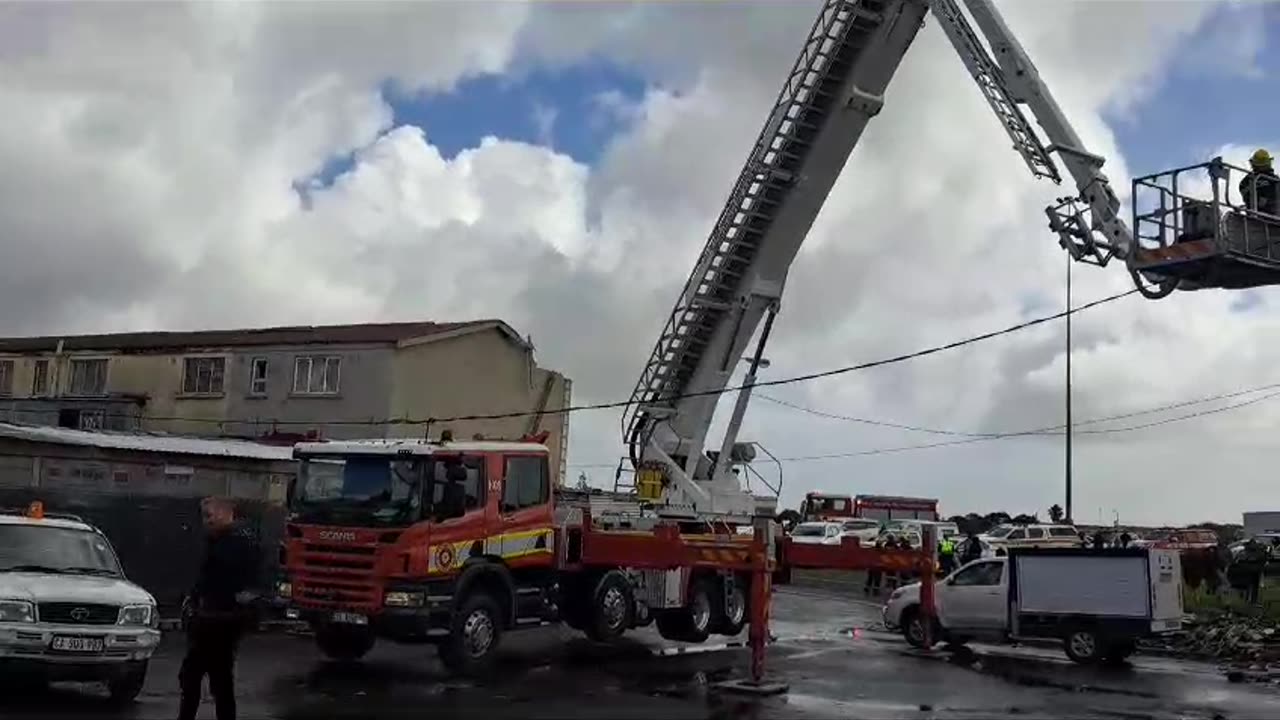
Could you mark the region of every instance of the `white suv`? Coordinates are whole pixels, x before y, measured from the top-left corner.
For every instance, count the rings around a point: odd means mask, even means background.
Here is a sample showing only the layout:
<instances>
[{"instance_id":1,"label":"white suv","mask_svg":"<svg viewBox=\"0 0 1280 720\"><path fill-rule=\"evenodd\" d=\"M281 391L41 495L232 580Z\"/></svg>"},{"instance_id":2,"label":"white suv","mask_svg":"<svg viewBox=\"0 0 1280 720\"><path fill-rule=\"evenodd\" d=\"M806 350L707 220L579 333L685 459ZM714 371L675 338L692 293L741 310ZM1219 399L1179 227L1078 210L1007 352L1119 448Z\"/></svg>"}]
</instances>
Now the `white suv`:
<instances>
[{"instance_id":1,"label":"white suv","mask_svg":"<svg viewBox=\"0 0 1280 720\"><path fill-rule=\"evenodd\" d=\"M154 597L126 579L111 544L100 531L72 516L46 515L35 506L24 515L0 509L0 674L29 674L44 680L69 680L105 683L114 701L131 702L143 688L149 659L160 642L159 620Z\"/></svg>"}]
</instances>

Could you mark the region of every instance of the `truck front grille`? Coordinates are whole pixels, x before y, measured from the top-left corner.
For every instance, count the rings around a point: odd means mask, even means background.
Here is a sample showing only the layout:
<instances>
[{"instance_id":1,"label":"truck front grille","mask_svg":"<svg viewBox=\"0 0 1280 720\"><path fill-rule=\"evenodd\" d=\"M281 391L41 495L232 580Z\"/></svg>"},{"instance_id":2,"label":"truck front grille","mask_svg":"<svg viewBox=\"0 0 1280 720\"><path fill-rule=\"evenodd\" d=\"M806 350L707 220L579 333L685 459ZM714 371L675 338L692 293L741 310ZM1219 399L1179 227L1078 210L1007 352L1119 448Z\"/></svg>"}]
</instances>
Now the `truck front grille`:
<instances>
[{"instance_id":1,"label":"truck front grille","mask_svg":"<svg viewBox=\"0 0 1280 720\"><path fill-rule=\"evenodd\" d=\"M93 625L112 625L118 622L120 607L116 605L60 602L39 603L37 609L39 621L43 623L58 624Z\"/></svg>"}]
</instances>

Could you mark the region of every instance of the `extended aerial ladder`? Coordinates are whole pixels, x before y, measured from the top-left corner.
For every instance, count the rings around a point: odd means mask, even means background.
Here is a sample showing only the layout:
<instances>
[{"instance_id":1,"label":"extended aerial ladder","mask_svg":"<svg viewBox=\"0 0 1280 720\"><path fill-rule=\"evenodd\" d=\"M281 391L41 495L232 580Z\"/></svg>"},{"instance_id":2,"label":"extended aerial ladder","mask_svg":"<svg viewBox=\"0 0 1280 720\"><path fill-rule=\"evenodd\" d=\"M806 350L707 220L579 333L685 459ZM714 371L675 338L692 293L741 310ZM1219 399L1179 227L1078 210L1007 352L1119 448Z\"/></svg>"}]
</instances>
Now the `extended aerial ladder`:
<instances>
[{"instance_id":1,"label":"extended aerial ladder","mask_svg":"<svg viewBox=\"0 0 1280 720\"><path fill-rule=\"evenodd\" d=\"M1133 218L1155 228L1142 247L1120 216L1120 202L1101 169L1105 159L1087 149L991 0L963 0L974 25L956 0L826 0L640 376L623 419L623 431L639 492L665 516L743 521L774 512L774 503L744 491L733 469L754 457L754 445L736 440L792 261L869 121L883 108L885 89L931 11L1034 176L1062 182L1055 154L1073 180L1077 193L1046 209L1051 228L1074 260L1105 266L1115 257L1124 260L1140 291L1149 298L1165 297L1175 289L1260 286L1280 283L1280 251L1273 260L1271 242L1280 243L1280 232L1259 232L1255 216L1252 237L1233 235L1217 219L1240 209L1215 196L1210 207L1187 200L1174 179L1172 193L1162 189L1157 210L1141 215L1135 198ZM747 372L719 451L704 452L716 405L759 329ZM1047 141L1043 142L1022 109L1029 108ZM1219 177L1230 171L1219 162L1208 169Z\"/></svg>"}]
</instances>

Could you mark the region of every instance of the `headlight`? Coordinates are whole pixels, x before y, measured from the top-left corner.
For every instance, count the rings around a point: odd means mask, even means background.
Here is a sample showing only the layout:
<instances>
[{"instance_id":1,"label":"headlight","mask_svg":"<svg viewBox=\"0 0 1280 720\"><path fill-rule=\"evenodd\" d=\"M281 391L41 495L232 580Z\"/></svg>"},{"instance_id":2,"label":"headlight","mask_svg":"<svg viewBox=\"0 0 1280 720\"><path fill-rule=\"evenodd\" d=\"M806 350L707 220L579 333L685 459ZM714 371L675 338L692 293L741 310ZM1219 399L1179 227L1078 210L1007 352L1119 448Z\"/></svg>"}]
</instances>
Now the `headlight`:
<instances>
[{"instance_id":1,"label":"headlight","mask_svg":"<svg viewBox=\"0 0 1280 720\"><path fill-rule=\"evenodd\" d=\"M34 608L33 604L27 601L5 600L0 600L0 622L15 623L34 623L35 619Z\"/></svg>"},{"instance_id":2,"label":"headlight","mask_svg":"<svg viewBox=\"0 0 1280 720\"><path fill-rule=\"evenodd\" d=\"M140 626L144 627L152 625L155 618L154 606L149 605L130 605L122 608L119 615L118 625Z\"/></svg>"},{"instance_id":3,"label":"headlight","mask_svg":"<svg viewBox=\"0 0 1280 720\"><path fill-rule=\"evenodd\" d=\"M290 599L292 596L292 582L282 581L277 583L276 588L276 592L277 596L283 599Z\"/></svg>"},{"instance_id":4,"label":"headlight","mask_svg":"<svg viewBox=\"0 0 1280 720\"><path fill-rule=\"evenodd\" d=\"M420 592L387 592L384 597L384 605L392 607L421 607L424 601L424 595Z\"/></svg>"}]
</instances>

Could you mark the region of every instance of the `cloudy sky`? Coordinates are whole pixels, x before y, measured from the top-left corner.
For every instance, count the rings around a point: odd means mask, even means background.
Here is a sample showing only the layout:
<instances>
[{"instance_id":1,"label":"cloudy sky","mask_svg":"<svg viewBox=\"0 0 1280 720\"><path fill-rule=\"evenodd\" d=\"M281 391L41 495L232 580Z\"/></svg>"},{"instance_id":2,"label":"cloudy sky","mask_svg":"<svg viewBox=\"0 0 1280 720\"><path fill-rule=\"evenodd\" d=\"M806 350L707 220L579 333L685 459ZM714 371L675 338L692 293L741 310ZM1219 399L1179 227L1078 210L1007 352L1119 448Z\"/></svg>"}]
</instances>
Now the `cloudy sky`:
<instances>
[{"instance_id":1,"label":"cloudy sky","mask_svg":"<svg viewBox=\"0 0 1280 720\"><path fill-rule=\"evenodd\" d=\"M540 362L573 378L577 403L626 397L819 6L811 0L776 2L541 4L470 2L200 4L0 4L0 217L0 334L503 317L535 341ZM1043 207L1065 190L1030 176L933 22L921 33L791 270L765 376L777 378L900 354L1063 309L1066 260L1044 225ZM1130 176L1278 144L1280 6L1248 3L1005 0L999 5L1126 201ZM1104 417L1280 382L1279 295L1265 291L1182 293L1155 303L1132 297L1078 315L1073 356L1076 419ZM1062 437L1026 437L878 454L865 452L955 440L955 436L870 426L760 400L752 406L745 434L786 461L786 503L810 489L933 495L947 511L1037 511L1063 499ZM1076 444L1076 519L1180 522L1237 519L1241 510L1280 508L1279 399L1133 431L1080 435ZM821 413L970 433L1017 431L1062 423L1065 341L1061 322L913 362L765 392L768 397ZM591 412L572 417L570 468L604 484L621 450L616 412ZM1129 288L1123 269L1076 266L1073 283L1079 303ZM1265 396L1253 394L1085 427L1090 430L1144 424Z\"/></svg>"}]
</instances>

